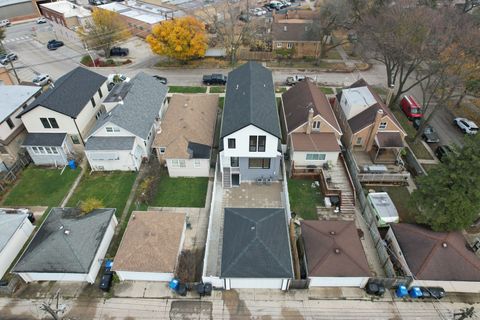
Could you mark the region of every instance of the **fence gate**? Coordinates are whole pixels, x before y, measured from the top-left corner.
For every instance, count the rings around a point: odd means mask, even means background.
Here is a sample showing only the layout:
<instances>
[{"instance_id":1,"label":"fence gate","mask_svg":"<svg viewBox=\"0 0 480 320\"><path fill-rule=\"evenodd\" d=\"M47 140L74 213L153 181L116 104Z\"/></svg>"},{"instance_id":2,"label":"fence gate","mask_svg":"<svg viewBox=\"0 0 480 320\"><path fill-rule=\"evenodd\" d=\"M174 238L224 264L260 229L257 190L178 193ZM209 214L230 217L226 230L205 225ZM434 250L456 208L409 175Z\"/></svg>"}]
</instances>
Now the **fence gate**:
<instances>
[{"instance_id":1,"label":"fence gate","mask_svg":"<svg viewBox=\"0 0 480 320\"><path fill-rule=\"evenodd\" d=\"M310 281L309 279L293 279L290 281L290 285L289 289L308 289Z\"/></svg>"}]
</instances>

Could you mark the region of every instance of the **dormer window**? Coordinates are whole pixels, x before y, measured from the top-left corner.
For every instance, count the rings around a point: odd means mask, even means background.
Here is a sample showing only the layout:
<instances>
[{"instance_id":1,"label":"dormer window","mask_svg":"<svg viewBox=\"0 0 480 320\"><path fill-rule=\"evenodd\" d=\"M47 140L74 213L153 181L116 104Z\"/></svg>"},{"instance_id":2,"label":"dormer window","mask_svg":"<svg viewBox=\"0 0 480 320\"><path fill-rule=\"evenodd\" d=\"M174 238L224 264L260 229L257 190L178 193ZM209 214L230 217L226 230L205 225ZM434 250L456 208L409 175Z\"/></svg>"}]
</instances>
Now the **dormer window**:
<instances>
[{"instance_id":1,"label":"dormer window","mask_svg":"<svg viewBox=\"0 0 480 320\"><path fill-rule=\"evenodd\" d=\"M120 132L120 129L117 127L105 127L106 132L110 133L115 132Z\"/></svg>"},{"instance_id":2,"label":"dormer window","mask_svg":"<svg viewBox=\"0 0 480 320\"><path fill-rule=\"evenodd\" d=\"M320 126L321 122L319 121L313 121L312 128L314 130L318 131L320 130Z\"/></svg>"},{"instance_id":3,"label":"dormer window","mask_svg":"<svg viewBox=\"0 0 480 320\"><path fill-rule=\"evenodd\" d=\"M381 122L379 126L379 129L386 129L387 127L387 122Z\"/></svg>"}]
</instances>

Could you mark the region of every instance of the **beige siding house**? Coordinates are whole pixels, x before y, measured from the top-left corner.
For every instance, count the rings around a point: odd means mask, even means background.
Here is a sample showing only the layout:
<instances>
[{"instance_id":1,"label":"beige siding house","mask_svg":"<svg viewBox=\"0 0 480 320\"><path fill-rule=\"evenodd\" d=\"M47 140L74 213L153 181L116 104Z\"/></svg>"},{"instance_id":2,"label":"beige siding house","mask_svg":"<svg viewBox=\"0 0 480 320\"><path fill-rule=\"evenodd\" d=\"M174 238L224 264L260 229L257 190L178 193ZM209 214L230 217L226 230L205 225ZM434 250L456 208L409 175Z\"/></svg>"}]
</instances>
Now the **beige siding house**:
<instances>
[{"instance_id":1,"label":"beige siding house","mask_svg":"<svg viewBox=\"0 0 480 320\"><path fill-rule=\"evenodd\" d=\"M175 94L171 99L169 106L162 120L153 144L158 156L160 162L167 166L170 177L208 177L210 170L210 161L218 110L218 95L199 95Z\"/></svg>"}]
</instances>

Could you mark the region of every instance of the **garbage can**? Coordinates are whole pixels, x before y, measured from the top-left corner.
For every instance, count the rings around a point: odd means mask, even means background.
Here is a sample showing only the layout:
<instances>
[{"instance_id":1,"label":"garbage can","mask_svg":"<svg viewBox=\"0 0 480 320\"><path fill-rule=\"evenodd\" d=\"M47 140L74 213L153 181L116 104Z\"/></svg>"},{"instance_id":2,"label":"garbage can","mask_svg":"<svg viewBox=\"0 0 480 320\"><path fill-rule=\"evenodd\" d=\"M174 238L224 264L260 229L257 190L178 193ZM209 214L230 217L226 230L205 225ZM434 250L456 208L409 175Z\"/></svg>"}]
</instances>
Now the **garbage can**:
<instances>
[{"instance_id":1,"label":"garbage can","mask_svg":"<svg viewBox=\"0 0 480 320\"><path fill-rule=\"evenodd\" d=\"M75 162L75 160L69 160L68 164L70 168L70 169L75 170L77 166Z\"/></svg>"},{"instance_id":2,"label":"garbage can","mask_svg":"<svg viewBox=\"0 0 480 320\"><path fill-rule=\"evenodd\" d=\"M408 291L406 287L407 286L401 285L399 285L396 290L395 293L396 291L396 296L400 298L404 297L408 295Z\"/></svg>"}]
</instances>

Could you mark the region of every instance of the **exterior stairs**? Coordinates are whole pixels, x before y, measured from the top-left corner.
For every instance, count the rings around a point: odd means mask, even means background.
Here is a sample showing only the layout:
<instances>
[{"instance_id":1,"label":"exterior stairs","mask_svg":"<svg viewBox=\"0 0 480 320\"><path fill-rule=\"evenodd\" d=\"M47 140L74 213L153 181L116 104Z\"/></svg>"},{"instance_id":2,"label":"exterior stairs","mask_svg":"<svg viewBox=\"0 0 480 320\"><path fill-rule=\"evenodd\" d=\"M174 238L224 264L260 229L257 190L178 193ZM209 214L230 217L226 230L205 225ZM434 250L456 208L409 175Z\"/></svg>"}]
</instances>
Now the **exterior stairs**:
<instances>
[{"instance_id":1,"label":"exterior stairs","mask_svg":"<svg viewBox=\"0 0 480 320\"><path fill-rule=\"evenodd\" d=\"M343 159L339 157L337 161L328 171L332 180L332 182L336 188L341 190L341 199L340 212L343 214L355 214L355 194L351 184L349 178L347 171L343 163L342 164Z\"/></svg>"},{"instance_id":2,"label":"exterior stairs","mask_svg":"<svg viewBox=\"0 0 480 320\"><path fill-rule=\"evenodd\" d=\"M230 167L224 167L223 170L223 175L222 179L223 183L223 188L230 188L232 187L231 180L231 176Z\"/></svg>"}]
</instances>

